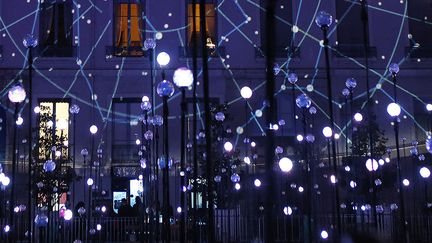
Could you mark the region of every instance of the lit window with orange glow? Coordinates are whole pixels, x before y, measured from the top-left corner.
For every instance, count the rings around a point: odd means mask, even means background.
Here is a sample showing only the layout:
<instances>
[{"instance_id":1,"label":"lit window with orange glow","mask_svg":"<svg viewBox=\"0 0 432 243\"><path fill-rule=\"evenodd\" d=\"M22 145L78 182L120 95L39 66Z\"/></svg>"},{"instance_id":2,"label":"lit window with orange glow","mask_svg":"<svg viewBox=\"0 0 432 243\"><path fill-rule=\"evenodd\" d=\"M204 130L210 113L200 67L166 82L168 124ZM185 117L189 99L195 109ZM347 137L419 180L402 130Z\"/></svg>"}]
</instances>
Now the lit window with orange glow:
<instances>
[{"instance_id":1,"label":"lit window with orange glow","mask_svg":"<svg viewBox=\"0 0 432 243\"><path fill-rule=\"evenodd\" d=\"M143 56L142 46L143 48L143 17L142 8L143 4L138 0L119 0L114 4L115 20L115 30L114 41L116 50L114 55L121 56Z\"/></svg>"},{"instance_id":2,"label":"lit window with orange glow","mask_svg":"<svg viewBox=\"0 0 432 243\"><path fill-rule=\"evenodd\" d=\"M213 3L205 3L205 11L206 33L206 46L210 49L214 49L217 43L216 32L216 5ZM187 22L187 39L188 47L191 47L193 43L192 41L193 35L194 8L192 3L189 2L187 6L187 15L188 13ZM202 45L201 44L201 40L200 11L200 4L195 4L195 23L196 37L195 39L198 46ZM207 1L210 2L212 1Z\"/></svg>"}]
</instances>

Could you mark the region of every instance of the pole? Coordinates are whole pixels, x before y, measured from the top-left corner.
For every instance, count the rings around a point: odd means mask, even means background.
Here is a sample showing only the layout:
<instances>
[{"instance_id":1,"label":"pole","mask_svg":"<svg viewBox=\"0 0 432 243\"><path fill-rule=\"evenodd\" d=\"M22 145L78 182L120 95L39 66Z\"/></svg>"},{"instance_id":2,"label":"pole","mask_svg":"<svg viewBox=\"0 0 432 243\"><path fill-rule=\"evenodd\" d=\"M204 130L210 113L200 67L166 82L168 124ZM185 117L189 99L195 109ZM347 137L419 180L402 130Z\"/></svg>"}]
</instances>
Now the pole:
<instances>
[{"instance_id":1,"label":"pole","mask_svg":"<svg viewBox=\"0 0 432 243\"><path fill-rule=\"evenodd\" d=\"M397 162L396 167L397 165L397 178L400 206L400 219L402 227L402 231L405 243L406 242L408 242L408 235L406 223L405 212L405 207L402 183L401 167L400 162L399 140L399 123L398 118L395 118L394 121L395 143L396 141Z\"/></svg>"},{"instance_id":2,"label":"pole","mask_svg":"<svg viewBox=\"0 0 432 243\"><path fill-rule=\"evenodd\" d=\"M180 243L184 243L185 241L185 214L184 210L185 200L185 191L184 193L183 189L185 186L185 137L186 133L185 129L186 117L186 99L185 88L181 88L182 99L181 102L181 133L180 150L181 154L180 161L181 172L180 177L180 206L182 210L181 209L180 218Z\"/></svg>"},{"instance_id":3,"label":"pole","mask_svg":"<svg viewBox=\"0 0 432 243\"><path fill-rule=\"evenodd\" d=\"M198 162L197 158L198 154L197 141L196 135L197 137L197 87L198 67L197 58L198 48L197 44L196 17L197 16L196 9L197 0L192 0L193 23L192 24L192 38L191 42L193 49L193 55L192 59L193 65L193 76L194 80L193 87L193 123L192 127L193 151L193 208L193 221L192 225L193 231L193 241L194 243L198 242L198 231L197 222L198 212L197 205L198 207L197 201L198 197L197 196L198 190L197 192L198 185L197 181L198 175Z\"/></svg>"},{"instance_id":4,"label":"pole","mask_svg":"<svg viewBox=\"0 0 432 243\"><path fill-rule=\"evenodd\" d=\"M206 42L207 38L206 29L206 0L200 0L200 27L202 55L202 64L204 103L205 114L205 134L206 144L205 148L206 152L206 164L207 186L207 200L208 204L207 219L207 242L215 242L214 225L214 198L213 189L214 185L213 174L212 147L212 135L211 131L212 127L212 123L210 107L209 86L208 61L207 63L208 56Z\"/></svg>"},{"instance_id":5,"label":"pole","mask_svg":"<svg viewBox=\"0 0 432 243\"><path fill-rule=\"evenodd\" d=\"M310 163L307 153L307 143L305 139L307 132L306 114L306 110L304 107L302 110L303 135L304 137L303 144L303 156L302 156L306 163L306 169L307 179L306 177L307 183L307 204L308 226L308 242L312 242L313 240L312 223L313 222L312 217L312 195L313 195L312 191L313 189L312 184L312 180L311 171L313 167Z\"/></svg>"},{"instance_id":6,"label":"pole","mask_svg":"<svg viewBox=\"0 0 432 243\"><path fill-rule=\"evenodd\" d=\"M170 232L169 209L170 205L169 200L169 147L168 124L168 97L164 95L163 100L163 111L164 129L163 134L164 138L164 142L165 164L163 168L163 233L165 241L163 242L170 242Z\"/></svg>"},{"instance_id":7,"label":"pole","mask_svg":"<svg viewBox=\"0 0 432 243\"><path fill-rule=\"evenodd\" d=\"M273 198L276 193L275 187L274 156L274 131L272 127L275 120L275 102L274 98L275 80L273 70L274 60L275 58L274 53L275 49L273 44L275 39L275 14L276 0L270 0L267 5L266 20L266 48L265 46L266 54L266 105L266 136L267 140L265 169L266 173L266 181L267 187L265 205L265 239L267 243L275 242L275 224L276 206L275 201Z\"/></svg>"},{"instance_id":8,"label":"pole","mask_svg":"<svg viewBox=\"0 0 432 243\"><path fill-rule=\"evenodd\" d=\"M371 123L372 115L372 110L370 99L370 92L369 69L369 61L368 57L369 47L368 24L368 13L366 5L367 5L367 0L363 0L361 3L362 12L361 13L361 18L363 23L364 51L365 64L366 90L366 94L367 96L366 101L368 118L369 142L369 150L370 154L369 159L374 160L374 146L372 134L372 127ZM375 175L376 174L372 173L372 212L374 219L374 227L377 228L378 226L378 222L376 208L376 186L374 182L375 180Z\"/></svg>"},{"instance_id":9,"label":"pole","mask_svg":"<svg viewBox=\"0 0 432 243\"><path fill-rule=\"evenodd\" d=\"M13 224L13 218L15 199L15 194L16 186L15 182L16 174L16 170L17 150L16 146L17 140L17 126L16 121L18 117L18 103L15 103L14 118L13 139L12 160L12 173L11 188L11 198L9 206L9 222L10 226L14 231ZM13 233L12 236L12 240L16 239L15 238Z\"/></svg>"},{"instance_id":10,"label":"pole","mask_svg":"<svg viewBox=\"0 0 432 243\"><path fill-rule=\"evenodd\" d=\"M29 104L29 112L28 143L29 158L28 173L28 188L29 192L28 199L28 204L27 208L28 212L28 238L30 243L33 241L31 236L33 227L32 212L32 172L33 157L32 150L33 143L32 122L33 115L32 112L33 103L32 96L32 76L33 66L32 47L29 47L28 65L29 81L29 90L28 94Z\"/></svg>"},{"instance_id":11,"label":"pole","mask_svg":"<svg viewBox=\"0 0 432 243\"><path fill-rule=\"evenodd\" d=\"M328 99L329 105L330 127L333 133L331 137L331 146L333 157L332 155L333 169L334 175L336 180L335 187L335 203L337 218L337 224L336 226L339 237L341 234L341 229L340 206L339 208L340 203L338 185L338 176L336 156L337 156L336 151L336 145L334 135L335 131L334 120L333 104L332 89L332 85L330 69L330 60L328 48L329 42L327 34L328 27L324 26L326 27L322 27L324 38L324 42L325 60L326 64L327 86Z\"/></svg>"}]
</instances>

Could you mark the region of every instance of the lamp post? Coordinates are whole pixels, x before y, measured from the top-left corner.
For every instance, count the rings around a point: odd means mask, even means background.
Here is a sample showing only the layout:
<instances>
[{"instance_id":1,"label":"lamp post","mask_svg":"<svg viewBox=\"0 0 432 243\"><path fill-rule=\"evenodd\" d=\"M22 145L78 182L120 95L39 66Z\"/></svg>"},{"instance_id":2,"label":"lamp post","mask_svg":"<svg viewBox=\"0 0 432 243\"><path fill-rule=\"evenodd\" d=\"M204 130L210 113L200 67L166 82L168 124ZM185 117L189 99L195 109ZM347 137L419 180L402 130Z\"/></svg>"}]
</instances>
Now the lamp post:
<instances>
[{"instance_id":1,"label":"lamp post","mask_svg":"<svg viewBox=\"0 0 432 243\"><path fill-rule=\"evenodd\" d=\"M332 89L332 84L330 70L330 60L328 48L329 42L327 34L328 29L333 22L333 18L328 12L320 11L317 16L315 22L320 27L323 32L323 43L325 55L326 70L327 86L327 91L329 107L330 127L331 131L335 131L334 122L333 104ZM339 201L338 178L336 155L336 148L335 139L332 135L330 139L331 143L331 147L333 156L332 158L333 166L333 172L336 180L335 187L335 199L337 219L337 225L336 223L337 230L340 237L341 231L341 223Z\"/></svg>"},{"instance_id":2,"label":"lamp post","mask_svg":"<svg viewBox=\"0 0 432 243\"><path fill-rule=\"evenodd\" d=\"M23 87L20 83L18 83L10 88L8 92L8 97L10 102L14 103L15 107L14 114L14 126L13 131L12 166L12 178L10 207L9 222L10 226L13 227L13 209L15 206L15 192L16 186L15 182L16 176L15 177L16 171L16 159L17 161L16 155L17 131L18 123L17 125L18 115L18 105L23 102L26 98L26 92Z\"/></svg>"},{"instance_id":3,"label":"lamp post","mask_svg":"<svg viewBox=\"0 0 432 243\"><path fill-rule=\"evenodd\" d=\"M404 195L402 183L402 178L400 161L399 128L399 116L401 112L401 108L398 103L397 96L397 88L396 84L397 80L397 75L400 70L398 64L394 63L389 66L389 72L391 73L393 82L394 91L394 95L393 100L395 101L387 106L387 111L389 115L393 118L396 149L397 159L396 168L397 166L397 179L398 191L400 206L400 219L404 237L405 242L408 242L408 233L406 224L405 211Z\"/></svg>"},{"instance_id":4,"label":"lamp post","mask_svg":"<svg viewBox=\"0 0 432 243\"><path fill-rule=\"evenodd\" d=\"M170 242L170 236L169 213L169 209L170 205L169 198L169 145L168 122L168 117L169 113L168 108L168 98L174 94L174 85L170 81L164 80L158 84L157 88L157 92L159 96L163 99L163 134L164 138L163 142L164 150L164 157L162 165L163 175L163 234L165 242Z\"/></svg>"},{"instance_id":5,"label":"lamp post","mask_svg":"<svg viewBox=\"0 0 432 243\"><path fill-rule=\"evenodd\" d=\"M73 138L73 151L72 149L73 162L72 166L73 168L73 172L76 173L76 129L76 115L79 113L80 109L80 108L76 103L69 108L69 112L72 114ZM75 204L75 197L76 189L75 191L76 184L74 179L72 187L72 205L74 208Z\"/></svg>"},{"instance_id":6,"label":"lamp post","mask_svg":"<svg viewBox=\"0 0 432 243\"><path fill-rule=\"evenodd\" d=\"M313 242L312 221L313 223L312 216L312 188L313 174L312 172L313 168L310 164L307 154L307 143L302 139L303 144L303 152L302 156L305 161L306 167L306 177L307 191L306 195L307 195L306 204L308 219L308 242ZM303 137L307 137L306 116L306 110L310 107L312 103L310 98L305 94L300 94L295 101L298 108L302 109Z\"/></svg>"},{"instance_id":7,"label":"lamp post","mask_svg":"<svg viewBox=\"0 0 432 243\"><path fill-rule=\"evenodd\" d=\"M428 194L427 183L427 179L430 177L431 173L430 169L426 167L421 167L419 171L420 176L424 179L424 190L425 196L424 194L425 200L425 207L427 211L428 203Z\"/></svg>"},{"instance_id":8,"label":"lamp post","mask_svg":"<svg viewBox=\"0 0 432 243\"><path fill-rule=\"evenodd\" d=\"M180 90L182 95L181 100L181 134L180 149L181 153L180 164L180 209L181 207L180 216L180 242L183 243L185 242L185 193L183 189L185 185L185 153L186 145L185 147L186 139L186 114L187 110L186 95L186 89L192 85L194 80L193 78L193 74L190 69L184 68L178 68L174 73L173 81Z\"/></svg>"},{"instance_id":9,"label":"lamp post","mask_svg":"<svg viewBox=\"0 0 432 243\"><path fill-rule=\"evenodd\" d=\"M28 234L30 242L32 241L32 236L31 238L32 230L32 223L31 219L32 211L31 203L32 197L32 172L31 174L32 168L33 157L32 150L33 143L32 124L32 111L33 107L32 92L32 83L33 61L33 54L32 50L38 45L38 39L34 36L30 34L26 36L23 40L23 44L28 50L28 60L27 58L28 66L28 72L29 78L28 76L29 85L28 89L29 89L28 97L29 103L29 118L28 137L29 155L28 178L28 191L29 189L28 204Z\"/></svg>"},{"instance_id":10,"label":"lamp post","mask_svg":"<svg viewBox=\"0 0 432 243\"><path fill-rule=\"evenodd\" d=\"M326 139L327 143L327 152L328 156L329 166L331 166L331 162L332 158L331 153L331 142L334 137L332 128L328 126L327 126L323 128L322 133ZM334 227L337 223L336 215L338 210L338 206L336 203L337 199L336 196L336 192L335 195L334 202L335 204L332 211L333 213L333 219L332 223ZM337 180L335 176L334 179L335 183L332 183L334 187L333 189L336 191L337 189ZM334 238L336 234L333 234L333 236Z\"/></svg>"}]
</instances>

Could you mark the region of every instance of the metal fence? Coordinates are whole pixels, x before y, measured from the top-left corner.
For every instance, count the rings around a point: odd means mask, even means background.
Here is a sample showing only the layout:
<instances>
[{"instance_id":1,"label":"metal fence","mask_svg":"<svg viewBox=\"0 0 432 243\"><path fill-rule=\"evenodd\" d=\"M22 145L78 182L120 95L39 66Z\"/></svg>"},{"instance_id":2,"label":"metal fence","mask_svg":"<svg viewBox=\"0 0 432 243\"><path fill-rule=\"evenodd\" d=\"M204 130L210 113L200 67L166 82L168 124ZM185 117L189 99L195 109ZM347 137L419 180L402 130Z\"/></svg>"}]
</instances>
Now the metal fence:
<instances>
[{"instance_id":1,"label":"metal fence","mask_svg":"<svg viewBox=\"0 0 432 243\"><path fill-rule=\"evenodd\" d=\"M139 218L113 218L109 217L88 219L76 217L69 221L56 217L51 217L47 225L40 227L34 226L33 242L47 243L56 242L66 243L81 242L159 242L164 236L161 224L151 223L151 219L147 217ZM241 215L239 210L216 210L215 215L215 232L217 242L265 242L264 217L257 215ZM398 215L391 214L379 214L377 222L373 222L372 218L369 214L343 215L341 219L342 224L341 230L344 235L371 236L384 242L397 242L401 237ZM276 218L274 226L276 242L305 242L308 236L308 220L306 216L298 215L291 215ZM407 216L409 236L411 242L432 242L432 217L429 215ZM27 221L24 217L16 217L8 233L4 231L7 224L7 219L0 220L2 231L0 237L0 242L28 242ZM313 218L312 235L316 242L320 241L319 233L324 229L329 232L329 240L334 233L331 228L334 218L330 215L317 215ZM186 238L188 242L192 242L193 234L197 234L198 242L206 242L206 225L204 219L198 220L197 225L193 228L190 218L186 225ZM171 242L179 242L180 231L178 222L174 220L171 226Z\"/></svg>"}]
</instances>

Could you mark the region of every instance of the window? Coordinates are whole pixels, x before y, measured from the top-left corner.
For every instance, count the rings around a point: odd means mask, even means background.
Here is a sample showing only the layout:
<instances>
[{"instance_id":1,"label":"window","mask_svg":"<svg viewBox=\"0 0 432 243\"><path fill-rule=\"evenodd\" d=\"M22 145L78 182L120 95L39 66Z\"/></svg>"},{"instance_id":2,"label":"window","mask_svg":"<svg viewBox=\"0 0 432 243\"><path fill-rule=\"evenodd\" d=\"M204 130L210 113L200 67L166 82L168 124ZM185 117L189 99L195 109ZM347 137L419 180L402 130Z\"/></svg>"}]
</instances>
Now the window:
<instances>
[{"instance_id":1,"label":"window","mask_svg":"<svg viewBox=\"0 0 432 243\"><path fill-rule=\"evenodd\" d=\"M216 6L213 0L207 0L205 4L205 10L206 16L205 14L206 30L206 42L207 47L211 50L215 48L217 44L216 23ZM187 42L187 47L191 50L193 42L192 36L193 32L193 5L190 0L189 0L187 4L187 38L186 36ZM197 45L199 49L201 45L201 34L200 29L201 31L200 20L200 4L195 4L195 22L196 22L195 26L196 34L195 40Z\"/></svg>"},{"instance_id":2,"label":"window","mask_svg":"<svg viewBox=\"0 0 432 243\"><path fill-rule=\"evenodd\" d=\"M365 53L364 48L364 36L362 16L362 7L360 1L344 1L336 0L336 16L338 21L337 26L337 32L338 50L343 54L352 57L364 57ZM376 49L370 47L368 51L368 56L376 56Z\"/></svg>"},{"instance_id":3,"label":"window","mask_svg":"<svg viewBox=\"0 0 432 243\"><path fill-rule=\"evenodd\" d=\"M49 57L53 56L70 57L73 55L72 37L73 34L72 29L73 25L72 0L47 0L40 4L40 47L41 55Z\"/></svg>"},{"instance_id":4,"label":"window","mask_svg":"<svg viewBox=\"0 0 432 243\"><path fill-rule=\"evenodd\" d=\"M143 35L144 31L143 26L143 18L144 14L143 9L143 5L140 0L117 0L114 5L115 23L115 31L114 38L115 47L114 54L117 56L143 56L144 54L142 49L143 45Z\"/></svg>"},{"instance_id":5,"label":"window","mask_svg":"<svg viewBox=\"0 0 432 243\"><path fill-rule=\"evenodd\" d=\"M275 38L274 42L275 52L275 56L279 58L286 58L288 55L295 54L296 50L294 46L292 35L292 0L276 0L275 17ZM267 41L266 34L266 8L268 4L269 0L261 0L261 7L263 8L261 11L260 21L261 25L261 46L264 51L266 46Z\"/></svg>"},{"instance_id":6,"label":"window","mask_svg":"<svg viewBox=\"0 0 432 243\"><path fill-rule=\"evenodd\" d=\"M39 147L39 159L44 160L53 159L63 161L68 160L69 156L68 149L69 127L69 102L57 100L44 100L39 103L40 112L39 115L39 137L38 141ZM56 147L57 153L53 153L51 147Z\"/></svg>"},{"instance_id":7,"label":"window","mask_svg":"<svg viewBox=\"0 0 432 243\"><path fill-rule=\"evenodd\" d=\"M432 43L430 38L432 35L432 26L428 17L432 11L432 0L416 0L414 1L409 1L408 4L409 27L409 31L412 36L412 39L410 44L412 48L416 43L420 44L420 48L410 56L417 58L426 57L432 57Z\"/></svg>"}]
</instances>

